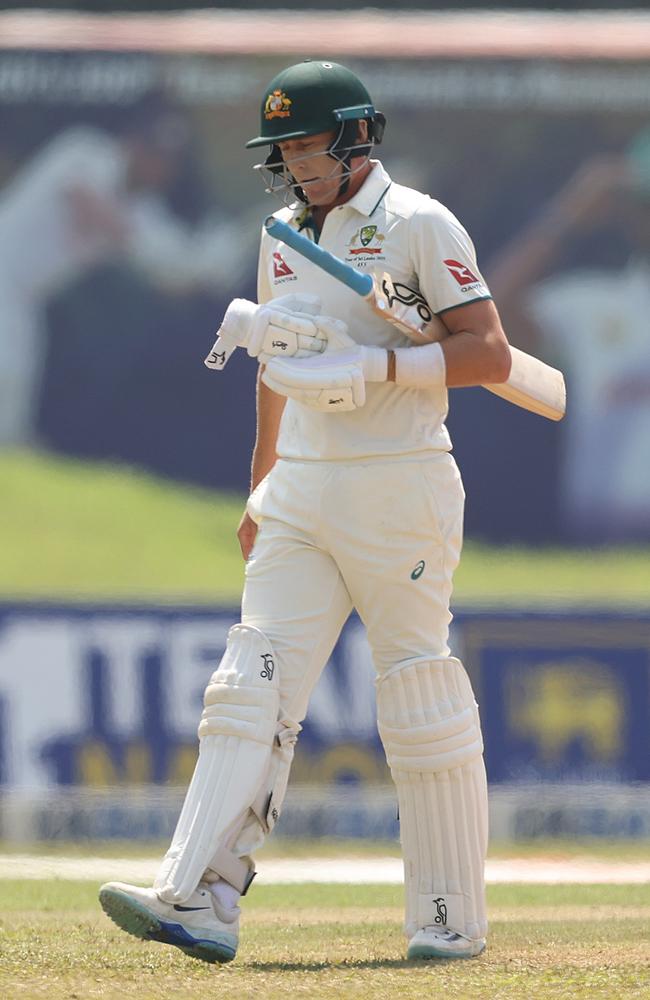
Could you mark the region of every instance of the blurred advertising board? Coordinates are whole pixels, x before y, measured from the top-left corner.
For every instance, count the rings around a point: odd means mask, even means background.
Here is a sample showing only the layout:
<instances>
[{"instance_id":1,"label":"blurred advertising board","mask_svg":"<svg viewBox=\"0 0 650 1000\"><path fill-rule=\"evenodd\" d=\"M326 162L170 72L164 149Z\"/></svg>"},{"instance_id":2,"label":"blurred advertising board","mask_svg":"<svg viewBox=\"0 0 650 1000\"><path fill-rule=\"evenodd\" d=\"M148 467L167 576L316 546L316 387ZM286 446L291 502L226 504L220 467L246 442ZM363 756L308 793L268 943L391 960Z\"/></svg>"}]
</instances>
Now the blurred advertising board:
<instances>
[{"instance_id":1,"label":"blurred advertising board","mask_svg":"<svg viewBox=\"0 0 650 1000\"><path fill-rule=\"evenodd\" d=\"M0 43L0 447L37 442L58 452L139 464L180 480L228 489L245 490L254 425L254 363L237 355L220 377L202 365L228 301L235 296L255 297L256 246L261 221L280 204L265 194L243 142L257 132L259 103L266 83L279 69L301 56L212 52L117 51L73 50L2 46ZM449 424L468 494L467 533L494 541L629 541L650 539L650 371L647 348L650 307L650 63L646 58L508 58L503 47L499 58L454 57L379 59L352 55L339 57L359 73L389 120L380 155L395 181L422 189L447 204L469 230L512 342L564 368L569 392L569 414L559 426L517 410L477 389L452 391Z\"/></svg>"},{"instance_id":2,"label":"blurred advertising board","mask_svg":"<svg viewBox=\"0 0 650 1000\"><path fill-rule=\"evenodd\" d=\"M228 628L237 621L237 612L184 608L59 607L44 605L0 606L0 790L52 790L124 788L125 794L142 786L183 786L191 775L197 752L196 732L204 688L224 649ZM473 680L483 724L490 783L589 782L650 782L648 735L650 728L650 618L645 616L587 613L516 614L460 611L453 622L452 648L461 655ZM313 695L299 743L292 779L294 783L367 789L390 781L376 727L373 666L363 627L354 615L348 622Z\"/></svg>"}]
</instances>

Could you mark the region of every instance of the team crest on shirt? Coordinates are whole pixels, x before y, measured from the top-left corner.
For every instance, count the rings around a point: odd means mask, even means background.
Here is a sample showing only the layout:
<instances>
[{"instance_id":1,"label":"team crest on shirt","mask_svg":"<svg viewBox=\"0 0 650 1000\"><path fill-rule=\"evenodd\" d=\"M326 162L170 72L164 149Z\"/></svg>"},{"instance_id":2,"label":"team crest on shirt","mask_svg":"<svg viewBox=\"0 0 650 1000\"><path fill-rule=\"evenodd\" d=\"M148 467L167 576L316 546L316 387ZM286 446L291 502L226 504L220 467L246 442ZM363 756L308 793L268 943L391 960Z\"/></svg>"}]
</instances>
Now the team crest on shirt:
<instances>
[{"instance_id":1,"label":"team crest on shirt","mask_svg":"<svg viewBox=\"0 0 650 1000\"><path fill-rule=\"evenodd\" d=\"M292 102L283 91L277 89L267 96L265 104L264 115L267 120L278 118L288 118L291 114L291 106Z\"/></svg>"},{"instance_id":2,"label":"team crest on shirt","mask_svg":"<svg viewBox=\"0 0 650 1000\"><path fill-rule=\"evenodd\" d=\"M347 245L347 260L350 261L369 259L385 260L385 256L383 250L383 243L385 239L385 235L379 232L377 225L368 225L361 228L352 236Z\"/></svg>"}]
</instances>

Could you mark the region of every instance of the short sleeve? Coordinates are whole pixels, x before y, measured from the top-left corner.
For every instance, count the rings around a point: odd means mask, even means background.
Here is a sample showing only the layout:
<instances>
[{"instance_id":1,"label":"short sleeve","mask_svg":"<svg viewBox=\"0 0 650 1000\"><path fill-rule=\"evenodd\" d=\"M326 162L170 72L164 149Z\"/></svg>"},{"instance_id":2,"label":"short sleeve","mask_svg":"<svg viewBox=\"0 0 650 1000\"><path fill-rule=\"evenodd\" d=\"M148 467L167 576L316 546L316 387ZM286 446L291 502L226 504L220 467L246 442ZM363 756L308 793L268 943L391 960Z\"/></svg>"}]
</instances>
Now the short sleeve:
<instances>
[{"instance_id":1,"label":"short sleeve","mask_svg":"<svg viewBox=\"0 0 650 1000\"><path fill-rule=\"evenodd\" d=\"M411 259L419 281L420 290L435 314L479 300L491 298L489 288L478 268L474 246L467 232L453 214L438 202L428 198L411 218L409 236Z\"/></svg>"},{"instance_id":2,"label":"short sleeve","mask_svg":"<svg viewBox=\"0 0 650 1000\"><path fill-rule=\"evenodd\" d=\"M271 300L273 296L269 278L268 255L270 252L270 237L263 227L262 232L258 260L257 283L257 299L259 304L265 303Z\"/></svg>"}]
</instances>

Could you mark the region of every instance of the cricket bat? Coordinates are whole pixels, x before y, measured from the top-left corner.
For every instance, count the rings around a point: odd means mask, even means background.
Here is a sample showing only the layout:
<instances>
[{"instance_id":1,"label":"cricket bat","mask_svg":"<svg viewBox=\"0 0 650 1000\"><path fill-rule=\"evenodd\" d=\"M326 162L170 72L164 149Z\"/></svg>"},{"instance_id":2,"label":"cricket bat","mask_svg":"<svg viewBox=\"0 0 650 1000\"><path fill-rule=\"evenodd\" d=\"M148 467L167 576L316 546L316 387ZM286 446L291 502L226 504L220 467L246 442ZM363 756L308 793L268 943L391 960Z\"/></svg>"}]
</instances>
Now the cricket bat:
<instances>
[{"instance_id":1,"label":"cricket bat","mask_svg":"<svg viewBox=\"0 0 650 1000\"><path fill-rule=\"evenodd\" d=\"M444 324L432 311L424 298L403 284L393 281L388 274L372 275L357 270L322 248L279 219L271 216L265 220L265 229L273 237L280 240L320 268L367 300L374 311L393 324L418 345L440 341L450 335ZM552 420L559 421L564 416L566 408L566 388L562 373L538 359L510 345L511 369L507 382L484 385L486 389L511 403Z\"/></svg>"}]
</instances>

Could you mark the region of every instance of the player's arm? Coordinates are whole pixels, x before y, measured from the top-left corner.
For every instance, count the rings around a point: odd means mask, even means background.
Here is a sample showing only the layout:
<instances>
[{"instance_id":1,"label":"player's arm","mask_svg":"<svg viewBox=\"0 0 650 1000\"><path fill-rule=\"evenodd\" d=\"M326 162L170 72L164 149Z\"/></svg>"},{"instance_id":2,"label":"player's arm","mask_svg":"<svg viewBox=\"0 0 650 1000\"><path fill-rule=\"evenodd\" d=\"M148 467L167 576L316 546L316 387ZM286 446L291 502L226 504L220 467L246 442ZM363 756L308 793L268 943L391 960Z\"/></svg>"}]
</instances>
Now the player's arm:
<instances>
[{"instance_id":1,"label":"player's arm","mask_svg":"<svg viewBox=\"0 0 650 1000\"><path fill-rule=\"evenodd\" d=\"M508 342L490 292L478 268L474 246L467 232L453 215L437 203L429 200L410 219L409 243L413 269L419 280L419 289L434 314L434 323L439 329L439 348L434 345L417 346L397 352L396 382L426 386L426 366L431 365L432 385L438 384L438 376L444 376L444 385L455 387L505 383L510 373L510 354Z\"/></svg>"},{"instance_id":2,"label":"player's arm","mask_svg":"<svg viewBox=\"0 0 650 1000\"><path fill-rule=\"evenodd\" d=\"M443 312L440 316L451 336L440 342L445 360L447 387L472 386L504 382L510 373L510 353L507 340L494 302L490 300L481 300Z\"/></svg>"},{"instance_id":3,"label":"player's arm","mask_svg":"<svg viewBox=\"0 0 650 1000\"><path fill-rule=\"evenodd\" d=\"M261 365L258 369L256 392L256 437L252 455L251 478L251 493L271 470L277 458L276 446L280 423L286 402L286 398L275 393L262 382L261 375L265 366ZM253 547L257 531L257 525L245 510L237 532L244 561L248 559ZM257 283L258 301L261 304L271 301L272 291L268 280L265 258L265 237L263 233L258 264L258 279Z\"/></svg>"},{"instance_id":4,"label":"player's arm","mask_svg":"<svg viewBox=\"0 0 650 1000\"><path fill-rule=\"evenodd\" d=\"M275 393L260 380L264 366L260 366L257 382L257 409L256 436L252 459L251 478L251 493L271 470L277 458L276 446L280 423L286 402L286 398ZM257 525L245 510L240 522L237 533L243 557L247 561L252 550L257 532Z\"/></svg>"},{"instance_id":5,"label":"player's arm","mask_svg":"<svg viewBox=\"0 0 650 1000\"><path fill-rule=\"evenodd\" d=\"M257 422L256 439L253 451L251 479L251 491L255 489L271 470L277 458L276 447L280 424L286 401L286 397L278 395L262 382L261 375L265 366L260 366L257 382Z\"/></svg>"}]
</instances>

